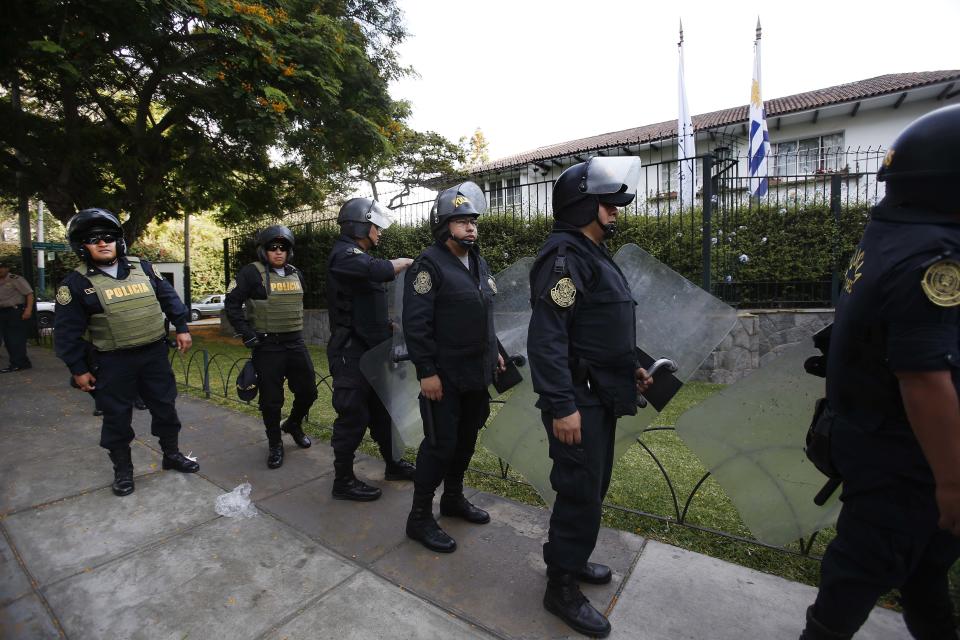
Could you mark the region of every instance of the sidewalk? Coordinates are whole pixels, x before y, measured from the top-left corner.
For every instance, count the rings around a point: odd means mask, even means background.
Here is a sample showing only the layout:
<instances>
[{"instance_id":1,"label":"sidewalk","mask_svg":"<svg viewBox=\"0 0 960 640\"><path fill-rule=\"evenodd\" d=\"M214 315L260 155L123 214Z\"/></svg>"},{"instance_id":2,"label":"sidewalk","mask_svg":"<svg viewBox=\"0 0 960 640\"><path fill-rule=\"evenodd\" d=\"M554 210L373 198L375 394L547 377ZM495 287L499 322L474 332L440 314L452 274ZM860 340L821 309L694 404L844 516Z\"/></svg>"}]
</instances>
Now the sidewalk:
<instances>
[{"instance_id":1,"label":"sidewalk","mask_svg":"<svg viewBox=\"0 0 960 640\"><path fill-rule=\"evenodd\" d=\"M181 448L198 456L200 475L160 472L157 442L149 433L149 413L135 411L137 491L122 499L111 494L112 473L107 455L97 444L100 425L89 398L67 386L67 371L48 349L31 348L34 369L0 378L0 638L182 639L409 638L565 638L569 630L540 605L545 581L541 550L548 522L547 511L478 492L470 498L491 513L492 523L483 527L444 519L441 524L458 540L458 552L448 555L433 554L405 537L404 524L413 493L410 483L382 481L383 462L363 457L357 474L384 488L383 498L368 504L331 500L332 453L325 442L303 451L290 444L283 468L269 471L265 465L266 442L259 420L204 401L180 397ZM613 566L615 580L607 586L584 586L585 594L612 618L614 639L797 639L815 589L619 531L604 529L593 559ZM249 480L261 516L247 520L223 519L213 511L215 496ZM884 640L909 637L897 613L877 609L857 638Z\"/></svg>"}]
</instances>

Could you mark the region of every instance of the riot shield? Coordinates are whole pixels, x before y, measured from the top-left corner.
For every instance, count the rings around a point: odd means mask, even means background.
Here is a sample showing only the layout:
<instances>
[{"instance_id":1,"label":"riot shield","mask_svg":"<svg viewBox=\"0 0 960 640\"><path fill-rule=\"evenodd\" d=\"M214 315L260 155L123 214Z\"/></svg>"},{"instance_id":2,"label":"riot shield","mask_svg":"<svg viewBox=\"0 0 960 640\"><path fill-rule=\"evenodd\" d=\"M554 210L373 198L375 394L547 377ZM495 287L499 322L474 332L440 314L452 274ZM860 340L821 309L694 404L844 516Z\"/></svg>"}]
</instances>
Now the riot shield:
<instances>
[{"instance_id":1,"label":"riot shield","mask_svg":"<svg viewBox=\"0 0 960 640\"><path fill-rule=\"evenodd\" d=\"M809 341L804 342L787 349L764 366L684 413L677 422L677 431L684 442L701 460L734 503L744 522L758 540L772 545L781 546L835 523L840 508L836 494L821 507L814 504L813 498L827 480L805 456L803 450L805 434L813 414L815 401L825 395L824 380L806 373L803 365L807 357L820 354Z\"/></svg>"},{"instance_id":2,"label":"riot shield","mask_svg":"<svg viewBox=\"0 0 960 640\"><path fill-rule=\"evenodd\" d=\"M631 244L620 248L614 259L628 280L634 297L639 302L636 310L637 346L654 358L668 357L677 364L676 377L681 381L688 379L736 323L736 311L670 269L635 245ZM483 445L507 462L527 479L549 506L556 496L550 485L549 476L553 464L549 458L547 437L538 409L534 406L537 397L527 376L492 420L483 435ZM631 416L623 416L618 423L614 459L619 458L658 414L651 404ZM528 286L519 296L529 298Z\"/></svg>"}]
</instances>

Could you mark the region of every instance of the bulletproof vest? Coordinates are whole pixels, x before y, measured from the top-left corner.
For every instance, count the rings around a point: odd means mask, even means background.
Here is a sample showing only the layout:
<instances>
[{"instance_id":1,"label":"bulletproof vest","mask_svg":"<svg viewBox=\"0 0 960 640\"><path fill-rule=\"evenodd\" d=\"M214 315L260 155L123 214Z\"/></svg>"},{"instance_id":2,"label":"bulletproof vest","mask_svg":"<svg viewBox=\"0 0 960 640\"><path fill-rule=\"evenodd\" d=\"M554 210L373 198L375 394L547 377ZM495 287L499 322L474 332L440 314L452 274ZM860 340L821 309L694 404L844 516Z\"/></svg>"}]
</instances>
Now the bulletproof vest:
<instances>
[{"instance_id":1,"label":"bulletproof vest","mask_svg":"<svg viewBox=\"0 0 960 640\"><path fill-rule=\"evenodd\" d=\"M266 293L266 299L247 299L248 318L257 333L286 333L303 331L303 290L299 275L296 271L288 275L280 276L260 262L254 263L261 276Z\"/></svg>"},{"instance_id":2,"label":"bulletproof vest","mask_svg":"<svg viewBox=\"0 0 960 640\"><path fill-rule=\"evenodd\" d=\"M88 339L98 351L110 351L136 347L156 342L165 336L164 315L152 285L140 265L140 260L135 257L126 257L130 264L128 275L123 279L115 279L101 272L88 274L85 264L74 269L89 279L104 311L90 316L87 333Z\"/></svg>"},{"instance_id":3,"label":"bulletproof vest","mask_svg":"<svg viewBox=\"0 0 960 640\"><path fill-rule=\"evenodd\" d=\"M368 350L391 337L387 305L386 286L382 283L354 278L341 278L331 273L328 265L327 291L328 305L331 316L331 341L337 336L339 344L346 342L346 335L356 337L362 344L362 350ZM350 249L356 245L336 242L330 255ZM345 334L342 338L337 335L337 330Z\"/></svg>"}]
</instances>

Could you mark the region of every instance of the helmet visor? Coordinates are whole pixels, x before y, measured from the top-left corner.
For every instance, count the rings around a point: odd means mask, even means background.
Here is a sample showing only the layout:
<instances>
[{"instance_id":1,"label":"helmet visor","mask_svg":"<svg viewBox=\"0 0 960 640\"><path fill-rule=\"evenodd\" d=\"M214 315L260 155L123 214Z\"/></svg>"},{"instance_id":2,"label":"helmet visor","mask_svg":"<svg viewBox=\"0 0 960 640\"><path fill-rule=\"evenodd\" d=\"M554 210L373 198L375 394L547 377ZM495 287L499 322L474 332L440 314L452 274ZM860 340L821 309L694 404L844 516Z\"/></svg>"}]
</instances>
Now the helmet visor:
<instances>
[{"instance_id":1,"label":"helmet visor","mask_svg":"<svg viewBox=\"0 0 960 640\"><path fill-rule=\"evenodd\" d=\"M447 217L451 216L468 215L477 216L487 211L487 204L483 192L477 184L468 181L443 191L438 198L436 215Z\"/></svg>"},{"instance_id":2,"label":"helmet visor","mask_svg":"<svg viewBox=\"0 0 960 640\"><path fill-rule=\"evenodd\" d=\"M639 179L641 164L638 157L595 157L588 160L585 178L585 192L592 195L605 196L599 199L603 202L619 205L628 204L635 197Z\"/></svg>"},{"instance_id":3,"label":"helmet visor","mask_svg":"<svg viewBox=\"0 0 960 640\"><path fill-rule=\"evenodd\" d=\"M379 202L373 201L373 204L367 214L368 221L381 229L387 229L393 222L390 211L381 205Z\"/></svg>"}]
</instances>

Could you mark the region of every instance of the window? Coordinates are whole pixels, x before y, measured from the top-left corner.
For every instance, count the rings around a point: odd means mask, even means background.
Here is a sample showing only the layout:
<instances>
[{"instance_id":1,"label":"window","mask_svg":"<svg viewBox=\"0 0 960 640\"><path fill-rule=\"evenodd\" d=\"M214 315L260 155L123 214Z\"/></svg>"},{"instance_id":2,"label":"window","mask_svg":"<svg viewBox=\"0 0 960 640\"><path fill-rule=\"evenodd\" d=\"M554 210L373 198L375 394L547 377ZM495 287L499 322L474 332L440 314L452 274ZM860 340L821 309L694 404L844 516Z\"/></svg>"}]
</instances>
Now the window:
<instances>
[{"instance_id":1,"label":"window","mask_svg":"<svg viewBox=\"0 0 960 640\"><path fill-rule=\"evenodd\" d=\"M659 176L659 183L657 186L657 193L664 194L677 191L678 175L678 163L673 161L660 163Z\"/></svg>"},{"instance_id":2,"label":"window","mask_svg":"<svg viewBox=\"0 0 960 640\"><path fill-rule=\"evenodd\" d=\"M793 176L840 171L846 167L845 155L843 150L844 134L840 132L826 135L781 142L771 145L771 150L774 156L774 168L773 175L780 176Z\"/></svg>"},{"instance_id":3,"label":"window","mask_svg":"<svg viewBox=\"0 0 960 640\"><path fill-rule=\"evenodd\" d=\"M520 177L515 177L502 180L495 180L488 182L487 186L489 205L490 208L517 206L521 204L521 200Z\"/></svg>"}]
</instances>

